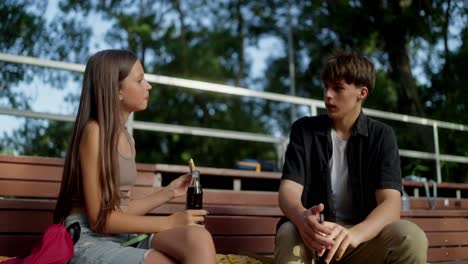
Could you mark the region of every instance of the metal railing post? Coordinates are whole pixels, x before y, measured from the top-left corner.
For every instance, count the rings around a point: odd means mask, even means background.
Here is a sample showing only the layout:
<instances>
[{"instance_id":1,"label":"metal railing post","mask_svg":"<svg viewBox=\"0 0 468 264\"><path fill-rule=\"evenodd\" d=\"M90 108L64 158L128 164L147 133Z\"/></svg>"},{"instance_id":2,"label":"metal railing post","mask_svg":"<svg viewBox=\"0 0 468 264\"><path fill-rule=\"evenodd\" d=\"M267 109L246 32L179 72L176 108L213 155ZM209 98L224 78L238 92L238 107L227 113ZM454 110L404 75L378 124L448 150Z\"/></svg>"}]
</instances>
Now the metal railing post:
<instances>
[{"instance_id":1,"label":"metal railing post","mask_svg":"<svg viewBox=\"0 0 468 264\"><path fill-rule=\"evenodd\" d=\"M275 144L277 152L278 157L277 166L281 171L282 169L282 167L285 161L285 154L289 141L289 137L285 137L283 140Z\"/></svg>"},{"instance_id":2,"label":"metal railing post","mask_svg":"<svg viewBox=\"0 0 468 264\"><path fill-rule=\"evenodd\" d=\"M311 104L310 106L311 116L316 116L317 114L317 106L315 104Z\"/></svg>"},{"instance_id":3,"label":"metal railing post","mask_svg":"<svg viewBox=\"0 0 468 264\"><path fill-rule=\"evenodd\" d=\"M440 159L439 138L438 140L438 129L437 124L435 121L433 124L433 130L434 146L435 156L436 168L437 182L440 183L442 182L441 168Z\"/></svg>"}]
</instances>

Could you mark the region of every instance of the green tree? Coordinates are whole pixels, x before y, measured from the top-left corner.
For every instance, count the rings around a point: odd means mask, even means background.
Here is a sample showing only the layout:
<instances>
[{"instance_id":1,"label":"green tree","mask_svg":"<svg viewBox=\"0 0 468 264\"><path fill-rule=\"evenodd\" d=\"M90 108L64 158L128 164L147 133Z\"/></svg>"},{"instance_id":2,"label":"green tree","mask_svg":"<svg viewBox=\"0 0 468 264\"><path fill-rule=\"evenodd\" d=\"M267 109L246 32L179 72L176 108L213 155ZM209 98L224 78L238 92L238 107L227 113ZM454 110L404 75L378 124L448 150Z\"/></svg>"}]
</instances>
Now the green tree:
<instances>
[{"instance_id":1,"label":"green tree","mask_svg":"<svg viewBox=\"0 0 468 264\"><path fill-rule=\"evenodd\" d=\"M2 24L0 28L0 52L74 62L82 62L86 60L87 48L87 41L90 31L78 18L59 13L55 17L48 20L44 16L48 7L48 1L8 1L0 2L0 12L2 19ZM63 89L64 85L69 79L76 78L77 75L62 71L52 70L45 68L13 63L0 62L1 69L0 76L0 107L27 110L31 108L31 100L30 93L18 93L15 88L20 85L30 86L41 81L46 82L56 89ZM47 140L36 138L42 136L48 122L26 119L18 130L13 132L13 139L4 134L1 137L0 152L15 150L15 153L22 154L47 155L54 151L56 146ZM59 149L63 150L63 143Z\"/></svg>"},{"instance_id":2,"label":"green tree","mask_svg":"<svg viewBox=\"0 0 468 264\"><path fill-rule=\"evenodd\" d=\"M65 21L66 14L73 13L83 21L91 14L100 15L112 25L106 35L106 40L111 48L123 48L132 50L139 56L148 73L153 73L221 83L243 85L250 66L244 54L243 48L245 35L243 24L243 1L228 1L221 3L201 1L162 1L155 3L151 1L118 1L110 2L60 1L60 20ZM140 113L136 113L137 120L256 132L264 132L265 128L255 113L258 103L246 99L216 94L208 94L154 85L148 110ZM138 146L139 152L138 160L146 162L163 162L180 163L192 156L196 157L200 164L225 167L231 167L235 160L247 157L275 159L275 147L268 144L246 143L246 148L239 148L239 142L186 136L135 131L136 142L144 142ZM37 151L47 155L53 154L60 155L60 151L52 152L49 147L58 147L64 141L50 137L59 134L69 134L58 125L52 124L37 125L41 133L26 133L32 126L22 129L22 135L31 137ZM84 43L79 39L74 41L67 35L63 37L72 43ZM210 15L209 20L223 23L206 23L206 10ZM219 7L226 8L227 12L215 12ZM22 151L35 151L23 146Z\"/></svg>"},{"instance_id":3,"label":"green tree","mask_svg":"<svg viewBox=\"0 0 468 264\"><path fill-rule=\"evenodd\" d=\"M79 1L60 0L57 16L47 21L42 18L47 5L30 1L5 1L0 4L0 13L4 14L6 26L1 26L0 47L3 52L84 63L88 57L90 28L87 22L91 16L99 16L111 25L109 31L104 33L107 47L131 49L140 57L145 69L149 73L248 87L289 95L291 80L289 71L288 34L291 28L295 77L296 95L321 99L323 91L320 76L320 70L325 56L335 49L353 49L371 57L378 67L376 89L366 102L365 107L466 123L464 112L467 106L463 92L467 84L464 62L467 57L467 8L462 1L446 0L436 1L414 0L353 0L301 1L259 0L255 1L235 0L209 1L205 0L121 1ZM229 96L153 84L148 111L136 113L136 120L263 133L287 134L291 123L290 104ZM192 156L202 165L230 167L235 160L248 157L274 159L275 151L273 145L171 134L135 131L139 161L180 163ZM66 127L55 123L33 122L22 127L17 134L29 139L8 141L8 149L20 149L28 154L61 155L58 149L67 147L60 135L67 137ZM8 71L2 72L1 95L8 91L10 98L16 98L9 87L23 81L26 69L33 68L46 74L35 74L59 87L66 77L81 80L80 75L11 64L1 64ZM405 124L388 122L396 129L400 147L433 152L431 128L414 128ZM247 50L266 38L278 41L281 45L272 49L263 78L252 79L252 63ZM466 137L440 131L445 143L441 145L443 153L466 155ZM422 68L426 82L419 83L415 71ZM403 166L409 171L420 164L405 160ZM27 109L27 100L9 100ZM309 114L306 108L298 107L299 115ZM455 26L462 34L457 37L451 32ZM460 43L459 47L449 48L454 39ZM28 146L37 146L36 151ZM464 174L466 170L456 168Z\"/></svg>"}]
</instances>

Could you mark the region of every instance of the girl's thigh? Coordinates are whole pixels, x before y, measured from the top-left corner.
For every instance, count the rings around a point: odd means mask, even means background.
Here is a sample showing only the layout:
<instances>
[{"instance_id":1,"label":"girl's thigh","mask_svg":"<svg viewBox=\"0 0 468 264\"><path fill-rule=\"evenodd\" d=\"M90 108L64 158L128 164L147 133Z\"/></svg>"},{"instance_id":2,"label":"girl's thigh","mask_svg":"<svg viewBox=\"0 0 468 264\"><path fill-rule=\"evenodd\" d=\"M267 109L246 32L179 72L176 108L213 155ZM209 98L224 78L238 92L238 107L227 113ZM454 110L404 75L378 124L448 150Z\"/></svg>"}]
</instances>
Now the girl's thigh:
<instances>
[{"instance_id":1,"label":"girl's thigh","mask_svg":"<svg viewBox=\"0 0 468 264\"><path fill-rule=\"evenodd\" d=\"M214 248L213 241L211 235L205 228L197 226L187 226L183 227L180 227L167 230L154 234L151 244L153 248L166 254L177 259L184 259L188 253L192 252L198 248L205 250L211 248L214 252Z\"/></svg>"},{"instance_id":2,"label":"girl's thigh","mask_svg":"<svg viewBox=\"0 0 468 264\"><path fill-rule=\"evenodd\" d=\"M81 264L106 264L143 263L144 257L148 250L147 249L143 249L131 247L122 247L119 243L112 241L107 241L90 237L82 237L75 246L75 254L70 264L80 263Z\"/></svg>"}]
</instances>

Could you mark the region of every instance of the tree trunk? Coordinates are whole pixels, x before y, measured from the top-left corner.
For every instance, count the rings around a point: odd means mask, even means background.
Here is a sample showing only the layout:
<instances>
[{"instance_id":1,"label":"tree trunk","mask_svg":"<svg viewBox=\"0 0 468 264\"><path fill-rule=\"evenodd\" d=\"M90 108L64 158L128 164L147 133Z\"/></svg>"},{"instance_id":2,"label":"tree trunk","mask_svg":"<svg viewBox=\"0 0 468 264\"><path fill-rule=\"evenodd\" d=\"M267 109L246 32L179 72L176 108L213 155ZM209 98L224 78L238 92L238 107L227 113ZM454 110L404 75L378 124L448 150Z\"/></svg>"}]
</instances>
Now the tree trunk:
<instances>
[{"instance_id":1,"label":"tree trunk","mask_svg":"<svg viewBox=\"0 0 468 264\"><path fill-rule=\"evenodd\" d=\"M383 34L386 41L385 49L388 55L390 66L390 74L393 80L395 80L399 86L399 91L398 93L400 109L406 114L420 116L424 116L424 112L422 106L417 85L413 77L407 48L407 40L405 36L397 33L398 29L396 30L388 30Z\"/></svg>"},{"instance_id":2,"label":"tree trunk","mask_svg":"<svg viewBox=\"0 0 468 264\"><path fill-rule=\"evenodd\" d=\"M242 81L244 78L245 65L244 62L244 41L245 37L244 26L244 19L242 15L241 9L243 1L244 0L237 0L236 4L237 26L237 32L239 48L238 51L238 70L236 78L235 83L236 86L240 86Z\"/></svg>"},{"instance_id":3,"label":"tree trunk","mask_svg":"<svg viewBox=\"0 0 468 264\"><path fill-rule=\"evenodd\" d=\"M408 35L408 27L400 20L394 18L402 18L402 8L396 0L387 2L382 0L378 1L374 0L369 0L363 2L370 11L370 15L374 18L376 28L381 35L384 41L384 49L388 56L390 67L389 71L393 81L398 85L398 99L399 109L405 114L420 116L424 116L424 112L415 79L413 78L411 66L408 53L407 45L409 41L407 37Z\"/></svg>"},{"instance_id":4,"label":"tree trunk","mask_svg":"<svg viewBox=\"0 0 468 264\"><path fill-rule=\"evenodd\" d=\"M179 15L180 30L181 60L181 65L182 75L185 76L188 74L187 64L188 62L188 57L187 48L188 50L187 42L185 20L185 15L182 9L180 4L180 0L173 0L173 3L176 10Z\"/></svg>"}]
</instances>

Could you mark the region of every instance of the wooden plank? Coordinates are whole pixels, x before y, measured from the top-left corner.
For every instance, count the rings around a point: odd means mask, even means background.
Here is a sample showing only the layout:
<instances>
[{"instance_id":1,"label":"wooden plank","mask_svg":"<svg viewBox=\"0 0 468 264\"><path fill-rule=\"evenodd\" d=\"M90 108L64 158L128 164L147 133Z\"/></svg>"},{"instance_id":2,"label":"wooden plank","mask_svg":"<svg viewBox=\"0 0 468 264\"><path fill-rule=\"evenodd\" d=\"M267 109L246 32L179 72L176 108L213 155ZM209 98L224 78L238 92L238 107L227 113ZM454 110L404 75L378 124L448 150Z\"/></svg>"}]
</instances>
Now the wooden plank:
<instances>
[{"instance_id":1,"label":"wooden plank","mask_svg":"<svg viewBox=\"0 0 468 264\"><path fill-rule=\"evenodd\" d=\"M36 243L38 242L41 236L39 235L8 235L0 234L0 255L12 257L17 256L24 256L28 254Z\"/></svg>"},{"instance_id":2,"label":"wooden plank","mask_svg":"<svg viewBox=\"0 0 468 264\"><path fill-rule=\"evenodd\" d=\"M210 215L227 215L250 216L274 216L278 217L283 215L279 207L265 206L247 206L225 205L221 205L205 204L204 209L208 211ZM166 203L157 208L150 213L155 214L171 214L185 210L185 204L179 203Z\"/></svg>"},{"instance_id":3,"label":"wooden plank","mask_svg":"<svg viewBox=\"0 0 468 264\"><path fill-rule=\"evenodd\" d=\"M208 230L213 234L220 235L274 235L276 230L276 225L280 218L272 217L265 217L243 216L216 216L208 215L205 219L205 225Z\"/></svg>"},{"instance_id":4,"label":"wooden plank","mask_svg":"<svg viewBox=\"0 0 468 264\"><path fill-rule=\"evenodd\" d=\"M149 187L153 187L155 180L155 175L151 170L150 172L146 171L138 171L138 172L135 184L136 186Z\"/></svg>"},{"instance_id":5,"label":"wooden plank","mask_svg":"<svg viewBox=\"0 0 468 264\"><path fill-rule=\"evenodd\" d=\"M60 182L36 182L28 181L6 180L0 180L0 196L14 196L27 197L50 198L56 198L58 195L60 186Z\"/></svg>"},{"instance_id":6,"label":"wooden plank","mask_svg":"<svg viewBox=\"0 0 468 264\"><path fill-rule=\"evenodd\" d=\"M9 163L0 163L0 179L18 179L22 180L45 181L54 181L58 182L61 181L62 174L63 170L63 166L49 165L31 164Z\"/></svg>"},{"instance_id":7,"label":"wooden plank","mask_svg":"<svg viewBox=\"0 0 468 264\"><path fill-rule=\"evenodd\" d=\"M53 223L53 215L52 211L0 211L0 233L37 233L39 234L45 231L46 228Z\"/></svg>"},{"instance_id":8,"label":"wooden plank","mask_svg":"<svg viewBox=\"0 0 468 264\"><path fill-rule=\"evenodd\" d=\"M455 189L468 190L468 184L464 183L458 183L444 182L440 182L442 183L437 183L437 188L446 189ZM422 182L411 181L403 180L403 185L409 187L417 187L424 188L424 183ZM428 182L428 187L430 187L432 192L432 190L433 182Z\"/></svg>"},{"instance_id":9,"label":"wooden plank","mask_svg":"<svg viewBox=\"0 0 468 264\"><path fill-rule=\"evenodd\" d=\"M278 192L252 191L239 191L219 190L205 189L203 197L204 204L214 204L221 205L219 204L234 205L261 206L278 206ZM136 199L140 199L152 193L159 188L154 188L137 186L133 186L131 190L131 196ZM186 196L182 196L171 201L177 203L185 203Z\"/></svg>"},{"instance_id":10,"label":"wooden plank","mask_svg":"<svg viewBox=\"0 0 468 264\"><path fill-rule=\"evenodd\" d=\"M243 254L246 252L261 254L272 254L274 250L274 246L275 240L274 236L246 236L242 237L222 236L214 236L213 239L215 243L217 253L226 254Z\"/></svg>"},{"instance_id":11,"label":"wooden plank","mask_svg":"<svg viewBox=\"0 0 468 264\"><path fill-rule=\"evenodd\" d=\"M437 201L436 205L436 209L450 210L451 209L468 209L468 199L443 198L438 198ZM411 197L410 202L411 209L428 209L433 210L430 206L428 200L425 198L412 198Z\"/></svg>"},{"instance_id":12,"label":"wooden plank","mask_svg":"<svg viewBox=\"0 0 468 264\"><path fill-rule=\"evenodd\" d=\"M200 170L201 175L222 176L226 177L245 178L252 178L271 179L275 179L279 180L281 177L281 173L277 172L260 172L244 170L232 169L219 168L203 167L197 167L198 170ZM160 164L155 165L157 172L178 173L183 174L190 172L188 166L182 165Z\"/></svg>"},{"instance_id":13,"label":"wooden plank","mask_svg":"<svg viewBox=\"0 0 468 264\"><path fill-rule=\"evenodd\" d=\"M448 247L444 248L430 248L428 252L428 261L431 262L460 260L468 260L468 247Z\"/></svg>"},{"instance_id":14,"label":"wooden plank","mask_svg":"<svg viewBox=\"0 0 468 264\"><path fill-rule=\"evenodd\" d=\"M20 156L4 155L0 155L0 162L3 163L12 163L33 164L37 164L50 165L63 166L64 162L64 159L60 158L47 157L33 156Z\"/></svg>"},{"instance_id":15,"label":"wooden plank","mask_svg":"<svg viewBox=\"0 0 468 264\"><path fill-rule=\"evenodd\" d=\"M154 164L140 163L135 164L137 165L137 170L143 172L155 172L156 168Z\"/></svg>"},{"instance_id":16,"label":"wooden plank","mask_svg":"<svg viewBox=\"0 0 468 264\"><path fill-rule=\"evenodd\" d=\"M54 210L56 204L56 200L36 199L22 199L17 198L13 199L0 199L0 210L2 209L25 210L29 209L34 210L47 210L51 211Z\"/></svg>"},{"instance_id":17,"label":"wooden plank","mask_svg":"<svg viewBox=\"0 0 468 264\"><path fill-rule=\"evenodd\" d=\"M409 218L409 220L413 222L426 232L435 231L433 232L442 231L468 231L468 218L438 218L440 219L434 218Z\"/></svg>"},{"instance_id":18,"label":"wooden plank","mask_svg":"<svg viewBox=\"0 0 468 264\"><path fill-rule=\"evenodd\" d=\"M426 235L429 241L429 243L430 247L447 246L468 246L468 231L466 232L427 232Z\"/></svg>"},{"instance_id":19,"label":"wooden plank","mask_svg":"<svg viewBox=\"0 0 468 264\"><path fill-rule=\"evenodd\" d=\"M419 217L431 217L435 218L450 217L468 217L468 210L444 210L440 209L432 210L414 209L416 210L405 211L401 211L401 214L402 218Z\"/></svg>"}]
</instances>

